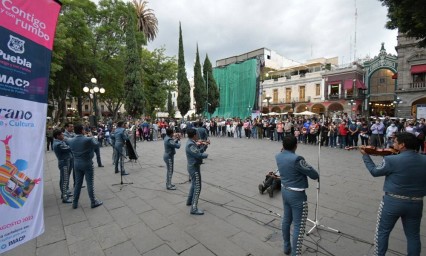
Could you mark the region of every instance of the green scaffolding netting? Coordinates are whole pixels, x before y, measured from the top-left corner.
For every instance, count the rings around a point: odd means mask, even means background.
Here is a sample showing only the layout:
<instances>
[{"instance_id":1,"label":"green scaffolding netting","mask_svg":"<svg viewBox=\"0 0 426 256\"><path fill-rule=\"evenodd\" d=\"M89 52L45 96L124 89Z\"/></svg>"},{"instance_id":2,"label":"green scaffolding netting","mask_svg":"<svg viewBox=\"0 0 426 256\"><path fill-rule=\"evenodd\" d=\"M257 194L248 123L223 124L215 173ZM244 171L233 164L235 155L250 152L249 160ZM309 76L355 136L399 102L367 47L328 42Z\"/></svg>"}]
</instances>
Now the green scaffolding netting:
<instances>
[{"instance_id":1,"label":"green scaffolding netting","mask_svg":"<svg viewBox=\"0 0 426 256\"><path fill-rule=\"evenodd\" d=\"M220 105L212 116L216 116L228 118L231 117L238 117L243 118L251 116L252 110L255 103L257 76L257 59L250 59L241 63L231 64L225 67L214 68L213 75L220 92Z\"/></svg>"}]
</instances>

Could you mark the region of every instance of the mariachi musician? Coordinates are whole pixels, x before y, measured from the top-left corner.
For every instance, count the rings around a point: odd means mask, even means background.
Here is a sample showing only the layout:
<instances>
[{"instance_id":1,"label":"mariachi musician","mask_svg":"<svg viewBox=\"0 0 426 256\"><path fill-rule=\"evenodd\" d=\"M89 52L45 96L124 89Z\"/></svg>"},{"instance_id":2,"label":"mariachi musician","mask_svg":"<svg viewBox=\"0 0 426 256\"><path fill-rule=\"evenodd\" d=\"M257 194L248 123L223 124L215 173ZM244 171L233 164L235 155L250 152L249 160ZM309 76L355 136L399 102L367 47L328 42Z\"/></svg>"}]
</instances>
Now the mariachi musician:
<instances>
[{"instance_id":1,"label":"mariachi musician","mask_svg":"<svg viewBox=\"0 0 426 256\"><path fill-rule=\"evenodd\" d=\"M115 167L115 173L119 173L119 169L118 166L120 166L120 169L121 175L128 175L128 174L124 169L124 164L123 160L124 156L123 148L126 142L127 139L128 141L128 136L126 130L125 125L123 121L119 121L117 124L117 128L115 129L114 136L114 142L115 140L114 146L115 152L116 152L114 161Z\"/></svg>"},{"instance_id":2,"label":"mariachi musician","mask_svg":"<svg viewBox=\"0 0 426 256\"><path fill-rule=\"evenodd\" d=\"M164 147L165 151L163 156L163 160L165 161L167 169L166 178L166 186L167 190L176 190L176 186L171 182L174 169L174 156L176 153L176 149L179 149L181 145L180 142L181 137L179 133L174 134L173 129L167 127L166 131L166 135L164 139Z\"/></svg>"},{"instance_id":3,"label":"mariachi musician","mask_svg":"<svg viewBox=\"0 0 426 256\"><path fill-rule=\"evenodd\" d=\"M401 153L394 155L384 156L383 162L376 166L370 157L367 153L368 151L366 147L360 147L360 151L365 165L373 177L385 176L385 180L383 189L385 193L379 207L377 225L374 244L375 244L374 255L385 255L388 247L388 242L390 233L398 219L401 218L407 241L407 255L420 255L421 248L420 235L420 226L423 208L423 198L426 194L426 156L414 152L418 147L418 143L416 137L412 134L405 132L395 134L393 147Z\"/></svg>"}]
</instances>

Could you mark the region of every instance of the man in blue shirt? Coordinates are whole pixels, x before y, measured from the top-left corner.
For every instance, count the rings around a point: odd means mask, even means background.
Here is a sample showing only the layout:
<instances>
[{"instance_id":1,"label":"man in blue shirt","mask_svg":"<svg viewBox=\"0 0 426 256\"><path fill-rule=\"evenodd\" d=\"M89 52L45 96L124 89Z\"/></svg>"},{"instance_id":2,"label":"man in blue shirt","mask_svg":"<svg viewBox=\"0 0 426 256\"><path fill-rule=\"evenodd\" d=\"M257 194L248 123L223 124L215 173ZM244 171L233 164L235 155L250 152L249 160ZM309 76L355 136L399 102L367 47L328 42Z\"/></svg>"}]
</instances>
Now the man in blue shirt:
<instances>
[{"instance_id":1,"label":"man in blue shirt","mask_svg":"<svg viewBox=\"0 0 426 256\"><path fill-rule=\"evenodd\" d=\"M373 177L385 176L383 189L385 193L379 207L378 217L375 238L375 242L374 255L385 255L388 248L389 235L399 218L401 218L404 231L407 241L407 255L420 255L421 250L420 233L420 226L423 209L423 198L426 194L426 156L414 152L418 147L417 137L410 133L405 132L395 134L393 147L401 153L396 155L385 156L382 163L376 166L368 154L367 155L362 146L360 150L363 160L367 169Z\"/></svg>"},{"instance_id":2,"label":"man in blue shirt","mask_svg":"<svg viewBox=\"0 0 426 256\"><path fill-rule=\"evenodd\" d=\"M305 190L308 186L308 182L307 177L314 179L319 179L319 175L317 171L305 161L303 157L295 154L297 147L297 139L293 135L284 137L283 142L283 150L275 156L281 179L282 193L284 204L284 212L282 224L282 229L284 245L284 252L287 256L291 253L294 255L301 255L302 246L308 212L308 207L307 196ZM290 244L290 227L293 222L293 234L292 241Z\"/></svg>"}]
</instances>

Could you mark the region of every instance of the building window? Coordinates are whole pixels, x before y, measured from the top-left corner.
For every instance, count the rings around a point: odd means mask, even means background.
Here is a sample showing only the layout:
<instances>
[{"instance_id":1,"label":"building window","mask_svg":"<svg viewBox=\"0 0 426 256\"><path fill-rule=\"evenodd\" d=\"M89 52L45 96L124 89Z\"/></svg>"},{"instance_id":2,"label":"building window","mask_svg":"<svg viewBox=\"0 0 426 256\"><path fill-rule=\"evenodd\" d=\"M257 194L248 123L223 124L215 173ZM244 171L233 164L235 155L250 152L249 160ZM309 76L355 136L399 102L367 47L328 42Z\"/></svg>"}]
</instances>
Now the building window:
<instances>
[{"instance_id":1,"label":"building window","mask_svg":"<svg viewBox=\"0 0 426 256\"><path fill-rule=\"evenodd\" d=\"M390 104L394 99L395 85L395 81L391 77L395 74L391 70L385 69L379 69L373 73L370 79L370 102L377 102L383 104Z\"/></svg>"},{"instance_id":2,"label":"building window","mask_svg":"<svg viewBox=\"0 0 426 256\"><path fill-rule=\"evenodd\" d=\"M68 104L67 107L68 109L71 108L71 104Z\"/></svg>"},{"instance_id":3,"label":"building window","mask_svg":"<svg viewBox=\"0 0 426 256\"><path fill-rule=\"evenodd\" d=\"M273 92L273 102L274 104L278 103L278 89L274 89Z\"/></svg>"},{"instance_id":4,"label":"building window","mask_svg":"<svg viewBox=\"0 0 426 256\"><path fill-rule=\"evenodd\" d=\"M89 110L89 106L88 105L84 105L84 110L87 111Z\"/></svg>"},{"instance_id":5,"label":"building window","mask_svg":"<svg viewBox=\"0 0 426 256\"><path fill-rule=\"evenodd\" d=\"M316 88L315 86L316 90L316 96L320 96L320 87L321 89L320 84L316 84Z\"/></svg>"},{"instance_id":6,"label":"building window","mask_svg":"<svg viewBox=\"0 0 426 256\"><path fill-rule=\"evenodd\" d=\"M413 83L420 83L425 81L425 77L426 73L419 73L417 74L413 74Z\"/></svg>"},{"instance_id":7,"label":"building window","mask_svg":"<svg viewBox=\"0 0 426 256\"><path fill-rule=\"evenodd\" d=\"M305 86L300 86L299 89L299 100L300 102L304 102L305 100Z\"/></svg>"},{"instance_id":8,"label":"building window","mask_svg":"<svg viewBox=\"0 0 426 256\"><path fill-rule=\"evenodd\" d=\"M103 105L101 105L101 111L104 112L105 110L105 106Z\"/></svg>"},{"instance_id":9,"label":"building window","mask_svg":"<svg viewBox=\"0 0 426 256\"><path fill-rule=\"evenodd\" d=\"M330 87L330 94L329 92L330 98L338 98L339 96L339 84L331 84Z\"/></svg>"},{"instance_id":10,"label":"building window","mask_svg":"<svg viewBox=\"0 0 426 256\"><path fill-rule=\"evenodd\" d=\"M285 99L286 103L290 103L291 101L291 88L286 88L286 101Z\"/></svg>"}]
</instances>

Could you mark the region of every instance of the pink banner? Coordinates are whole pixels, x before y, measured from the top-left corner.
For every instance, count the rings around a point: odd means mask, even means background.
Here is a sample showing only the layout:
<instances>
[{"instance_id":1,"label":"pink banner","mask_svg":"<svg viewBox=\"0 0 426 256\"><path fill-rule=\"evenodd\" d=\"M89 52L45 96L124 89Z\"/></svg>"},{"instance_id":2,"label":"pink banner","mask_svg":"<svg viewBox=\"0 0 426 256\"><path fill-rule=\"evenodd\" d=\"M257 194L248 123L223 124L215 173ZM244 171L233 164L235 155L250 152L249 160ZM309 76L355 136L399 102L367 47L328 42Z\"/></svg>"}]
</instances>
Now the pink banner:
<instances>
[{"instance_id":1,"label":"pink banner","mask_svg":"<svg viewBox=\"0 0 426 256\"><path fill-rule=\"evenodd\" d=\"M60 9L60 4L53 0L0 0L0 25L25 37L51 50L52 50L57 20Z\"/></svg>"},{"instance_id":2,"label":"pink banner","mask_svg":"<svg viewBox=\"0 0 426 256\"><path fill-rule=\"evenodd\" d=\"M44 230L43 183L46 126L48 87L52 51L57 21L60 9L60 2L53 0L0 0L0 156L0 254L16 247L42 234Z\"/></svg>"}]
</instances>

